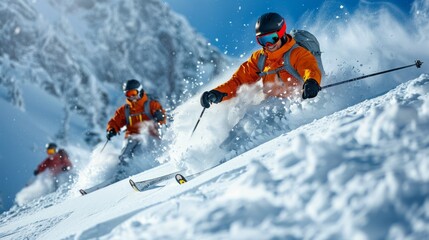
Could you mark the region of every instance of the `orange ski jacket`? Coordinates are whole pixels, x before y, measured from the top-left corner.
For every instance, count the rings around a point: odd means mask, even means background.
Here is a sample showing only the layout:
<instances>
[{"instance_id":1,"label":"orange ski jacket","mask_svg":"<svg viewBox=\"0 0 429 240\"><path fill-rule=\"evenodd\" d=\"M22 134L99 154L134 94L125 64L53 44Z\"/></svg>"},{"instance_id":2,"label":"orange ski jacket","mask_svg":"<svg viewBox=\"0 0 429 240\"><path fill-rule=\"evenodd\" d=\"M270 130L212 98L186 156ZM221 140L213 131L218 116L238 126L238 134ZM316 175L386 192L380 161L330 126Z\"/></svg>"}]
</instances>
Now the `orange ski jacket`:
<instances>
[{"instance_id":1,"label":"orange ski jacket","mask_svg":"<svg viewBox=\"0 0 429 240\"><path fill-rule=\"evenodd\" d=\"M261 71L258 67L258 61L261 54L265 54L267 58L266 57L265 65L263 70L264 72L277 69L283 66L284 60L283 55L295 45L296 41L289 35L287 35L288 40L281 48L273 52L262 49L255 51L247 61L243 63L227 82L214 89L229 95L223 98L223 100L227 100L236 96L237 90L244 84L253 84L259 81L261 78L258 73ZM262 77L263 91L267 96L280 97L284 98L290 96L294 90L295 92L297 87L302 87L303 82L295 78L285 70L281 70L277 73L267 75ZM321 72L318 66L316 58L306 49L299 46L292 50L290 54L290 64L298 73L304 81L311 78L316 80L321 85Z\"/></svg>"},{"instance_id":2,"label":"orange ski jacket","mask_svg":"<svg viewBox=\"0 0 429 240\"><path fill-rule=\"evenodd\" d=\"M159 102L155 100L149 100L145 92L143 97L136 102L132 102L127 99L125 104L117 109L113 117L109 121L107 125L107 131L114 129L118 134L122 127L126 126L126 131L125 135L126 139L129 135L136 134L140 134L143 124L148 124L149 128L149 134L157 137L156 125L151 116L147 116L145 106L149 106L149 111L151 115L153 115L157 110L161 110L165 116L165 111ZM130 105L129 108L130 113L128 121L126 115L126 104ZM166 124L166 117L163 121L157 122L160 124ZM146 101L150 101L149 105L145 104Z\"/></svg>"}]
</instances>

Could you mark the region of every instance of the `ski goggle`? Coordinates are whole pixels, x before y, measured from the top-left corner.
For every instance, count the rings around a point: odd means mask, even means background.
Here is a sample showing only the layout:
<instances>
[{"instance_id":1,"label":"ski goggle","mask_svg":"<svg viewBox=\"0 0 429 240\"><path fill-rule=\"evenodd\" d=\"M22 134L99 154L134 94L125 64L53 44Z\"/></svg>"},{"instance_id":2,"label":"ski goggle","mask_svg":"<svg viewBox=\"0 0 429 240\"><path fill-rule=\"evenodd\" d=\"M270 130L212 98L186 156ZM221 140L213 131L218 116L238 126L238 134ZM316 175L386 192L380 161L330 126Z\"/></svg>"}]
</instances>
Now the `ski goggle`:
<instances>
[{"instance_id":1,"label":"ski goggle","mask_svg":"<svg viewBox=\"0 0 429 240\"><path fill-rule=\"evenodd\" d=\"M257 36L256 37L258 43L263 46L263 47L272 45L276 43L285 35L286 31L286 25L284 20L278 24L282 24L281 28L277 31L264 34Z\"/></svg>"},{"instance_id":2,"label":"ski goggle","mask_svg":"<svg viewBox=\"0 0 429 240\"><path fill-rule=\"evenodd\" d=\"M137 96L138 94L138 90L134 89L130 90L129 90L125 92L125 96L128 98L132 98Z\"/></svg>"},{"instance_id":3,"label":"ski goggle","mask_svg":"<svg viewBox=\"0 0 429 240\"><path fill-rule=\"evenodd\" d=\"M270 33L262 35L256 37L258 43L262 46L267 46L275 44L280 38L277 32L272 32L274 33Z\"/></svg>"},{"instance_id":4,"label":"ski goggle","mask_svg":"<svg viewBox=\"0 0 429 240\"><path fill-rule=\"evenodd\" d=\"M51 155L55 153L56 152L55 148L50 148L48 149L47 150L47 154Z\"/></svg>"}]
</instances>

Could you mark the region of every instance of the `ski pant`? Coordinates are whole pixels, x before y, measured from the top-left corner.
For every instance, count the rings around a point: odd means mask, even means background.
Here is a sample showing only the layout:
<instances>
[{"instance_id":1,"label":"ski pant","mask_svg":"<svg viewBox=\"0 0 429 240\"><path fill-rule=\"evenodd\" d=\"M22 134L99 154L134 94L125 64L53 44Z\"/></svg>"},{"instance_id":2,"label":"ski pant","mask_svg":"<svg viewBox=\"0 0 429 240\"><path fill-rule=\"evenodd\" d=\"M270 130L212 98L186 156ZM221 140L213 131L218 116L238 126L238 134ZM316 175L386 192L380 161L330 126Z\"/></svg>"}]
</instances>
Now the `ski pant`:
<instances>
[{"instance_id":1,"label":"ski pant","mask_svg":"<svg viewBox=\"0 0 429 240\"><path fill-rule=\"evenodd\" d=\"M137 155L141 155L143 152L143 146L142 141L136 138L130 137L126 140L125 146L123 147L119 156L120 164L124 164L125 165L132 159Z\"/></svg>"},{"instance_id":2,"label":"ski pant","mask_svg":"<svg viewBox=\"0 0 429 240\"><path fill-rule=\"evenodd\" d=\"M148 136L146 140L139 136L131 136L127 138L119 156L119 166L116 175L116 180L121 180L125 178L142 170L154 166L155 162L153 152L156 152L158 149L158 140Z\"/></svg>"},{"instance_id":3,"label":"ski pant","mask_svg":"<svg viewBox=\"0 0 429 240\"><path fill-rule=\"evenodd\" d=\"M287 119L286 117L287 109L284 103L285 100L277 98L270 98L263 101L259 104L251 107L247 110L243 117L232 129L229 133L228 137L224 140L219 148L229 151L235 150L237 154L243 152L276 136L280 135L284 132L290 130L289 126L287 124Z\"/></svg>"}]
</instances>

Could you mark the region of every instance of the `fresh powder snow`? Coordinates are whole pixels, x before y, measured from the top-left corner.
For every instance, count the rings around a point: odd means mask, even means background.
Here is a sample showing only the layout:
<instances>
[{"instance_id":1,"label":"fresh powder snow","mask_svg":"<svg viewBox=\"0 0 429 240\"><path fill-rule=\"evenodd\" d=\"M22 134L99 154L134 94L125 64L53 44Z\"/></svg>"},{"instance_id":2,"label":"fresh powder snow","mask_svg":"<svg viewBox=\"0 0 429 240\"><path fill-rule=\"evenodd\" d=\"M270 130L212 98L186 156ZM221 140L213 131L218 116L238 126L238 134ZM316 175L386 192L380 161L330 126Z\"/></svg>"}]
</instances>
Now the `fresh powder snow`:
<instances>
[{"instance_id":1,"label":"fresh powder snow","mask_svg":"<svg viewBox=\"0 0 429 240\"><path fill-rule=\"evenodd\" d=\"M14 105L9 102L10 89L0 86L0 107L6 114L0 118L0 127L7 140L2 140L0 158L5 164L2 171L20 169L4 182L21 188L15 196L11 196L10 189L2 185L13 205L0 215L0 239L291 239L426 239L429 234L429 52L428 22L429 1L417 0L412 3L411 19L403 22L394 17L392 12L384 8L374 10L363 8L347 16L347 21L329 20L326 8L322 7L318 16L310 15L307 19L318 19L311 22L304 18L300 27L306 27L317 36L322 46L324 65L326 73L322 86L351 78L413 63L417 58L424 62L422 69L410 68L322 90L316 98L302 101L298 95L283 101L287 117L280 122L284 129L273 129L269 126L255 130L251 141L240 141L240 148L233 151L222 150L219 146L246 111L259 106L263 100L259 84L243 87L237 97L206 109L195 132L191 137L191 132L203 110L199 102L200 93L226 81L244 59L239 59L210 81L205 83L185 101L176 102L170 113L171 123L163 130L164 136L160 149L134 161L135 172L128 178L84 196L79 191L110 179L115 170L124 135L116 136L104 147L104 141L90 147L81 138L87 126L85 116L70 114L65 130L59 121L67 112L62 101L44 91L34 82L11 81L17 90ZM74 165L71 178L62 179L56 184L45 173L32 178L32 170L44 157L43 145L34 144L55 140L48 136L67 130L68 140L61 142L70 154ZM179 170L185 176L214 167L181 186L173 179L160 182L143 192L135 192L127 181L131 178L136 181L149 179ZM108 91L120 93L120 86L108 85ZM2 58L1 70L13 65ZM29 179L26 185L17 185L18 179ZM54 191L55 184L61 186Z\"/></svg>"}]
</instances>

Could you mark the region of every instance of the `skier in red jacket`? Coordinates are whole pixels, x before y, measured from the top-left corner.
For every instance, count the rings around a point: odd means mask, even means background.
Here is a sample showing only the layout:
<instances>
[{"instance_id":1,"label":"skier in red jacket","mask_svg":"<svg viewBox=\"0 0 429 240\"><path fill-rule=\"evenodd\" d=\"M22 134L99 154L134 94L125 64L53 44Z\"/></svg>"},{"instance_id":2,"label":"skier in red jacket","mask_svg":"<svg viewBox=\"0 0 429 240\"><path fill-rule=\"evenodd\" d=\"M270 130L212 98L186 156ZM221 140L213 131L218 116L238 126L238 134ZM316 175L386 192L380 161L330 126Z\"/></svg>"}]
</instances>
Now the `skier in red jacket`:
<instances>
[{"instance_id":1,"label":"skier in red jacket","mask_svg":"<svg viewBox=\"0 0 429 240\"><path fill-rule=\"evenodd\" d=\"M46 145L46 149L48 156L37 168L34 172L34 175L37 175L45 171L45 170L49 170L52 175L54 177L64 172L65 172L69 171L72 167L72 163L70 161L67 152L63 149L59 149L57 152L57 145L54 143L49 143Z\"/></svg>"}]
</instances>

